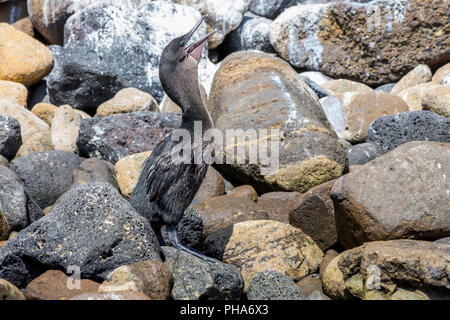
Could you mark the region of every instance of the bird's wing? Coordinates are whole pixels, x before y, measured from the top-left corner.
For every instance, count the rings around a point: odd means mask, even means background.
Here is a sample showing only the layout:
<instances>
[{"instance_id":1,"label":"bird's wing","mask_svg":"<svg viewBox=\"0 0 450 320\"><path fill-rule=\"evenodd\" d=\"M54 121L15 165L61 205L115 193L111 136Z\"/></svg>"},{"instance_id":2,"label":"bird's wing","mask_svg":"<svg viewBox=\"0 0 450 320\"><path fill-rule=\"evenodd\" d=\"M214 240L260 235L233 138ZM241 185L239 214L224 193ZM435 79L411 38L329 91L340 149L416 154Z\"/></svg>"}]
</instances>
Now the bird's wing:
<instances>
[{"instance_id":1,"label":"bird's wing","mask_svg":"<svg viewBox=\"0 0 450 320\"><path fill-rule=\"evenodd\" d=\"M207 166L203 165L176 163L172 160L171 152L173 145L169 141L165 144L159 145L153 152L149 159L149 165L146 178L147 182L147 193L149 201L157 204L162 211L170 213L176 216L181 215L190 203L197 192L207 170Z\"/></svg>"}]
</instances>

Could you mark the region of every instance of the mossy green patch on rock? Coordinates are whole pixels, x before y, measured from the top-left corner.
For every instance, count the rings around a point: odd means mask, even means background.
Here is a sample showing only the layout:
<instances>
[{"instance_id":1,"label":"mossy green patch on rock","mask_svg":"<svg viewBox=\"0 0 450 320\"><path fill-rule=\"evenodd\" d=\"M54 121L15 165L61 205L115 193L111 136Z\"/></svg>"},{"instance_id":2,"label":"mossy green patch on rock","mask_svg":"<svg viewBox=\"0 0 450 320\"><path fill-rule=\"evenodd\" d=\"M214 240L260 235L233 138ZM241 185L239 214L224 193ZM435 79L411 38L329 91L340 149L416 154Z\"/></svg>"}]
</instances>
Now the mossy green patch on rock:
<instances>
[{"instance_id":1,"label":"mossy green patch on rock","mask_svg":"<svg viewBox=\"0 0 450 320\"><path fill-rule=\"evenodd\" d=\"M303 162L290 165L288 165L284 168L280 169L275 175L266 176L265 180L270 183L279 185L283 190L290 191L295 191L303 193L315 186L334 179L338 178L342 175L343 169L342 165L321 155Z\"/></svg>"}]
</instances>

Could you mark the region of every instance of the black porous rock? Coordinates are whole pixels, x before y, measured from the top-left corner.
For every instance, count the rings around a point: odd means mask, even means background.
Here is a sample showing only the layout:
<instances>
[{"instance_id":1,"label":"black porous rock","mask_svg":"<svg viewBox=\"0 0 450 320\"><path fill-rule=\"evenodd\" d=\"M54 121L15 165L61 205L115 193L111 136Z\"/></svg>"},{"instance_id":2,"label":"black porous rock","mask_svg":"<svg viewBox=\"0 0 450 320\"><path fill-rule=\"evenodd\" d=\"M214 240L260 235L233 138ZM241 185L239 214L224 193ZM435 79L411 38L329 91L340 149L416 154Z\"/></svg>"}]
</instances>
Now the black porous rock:
<instances>
[{"instance_id":1,"label":"black porous rock","mask_svg":"<svg viewBox=\"0 0 450 320\"><path fill-rule=\"evenodd\" d=\"M114 164L121 158L133 154L151 150L171 133L174 128L178 128L181 122L181 117L177 114L146 111L140 111L116 116L106 117L96 117L89 119L82 119L77 144L81 155L91 158L95 157L103 159Z\"/></svg>"},{"instance_id":2,"label":"black porous rock","mask_svg":"<svg viewBox=\"0 0 450 320\"><path fill-rule=\"evenodd\" d=\"M0 277L22 288L39 275L48 270L61 270L65 271L69 268L79 268L82 277L98 281L105 280L109 272L122 265L145 260L160 260L160 248L155 235L148 221L139 215L114 187L107 183L91 183L79 187L68 192L60 199L51 212L22 231L15 237L0 248Z\"/></svg>"},{"instance_id":3,"label":"black porous rock","mask_svg":"<svg viewBox=\"0 0 450 320\"><path fill-rule=\"evenodd\" d=\"M250 300L303 300L305 297L301 290L289 276L280 273L276 271L271 270L269 271L264 271L255 275L250 282L248 289L247 298Z\"/></svg>"},{"instance_id":4,"label":"black porous rock","mask_svg":"<svg viewBox=\"0 0 450 320\"><path fill-rule=\"evenodd\" d=\"M119 90L129 87L137 88L152 95L159 103L163 99L164 91L159 80L159 58L166 45L176 37L181 35L194 26L200 17L200 13L191 7L164 1L145 2L115 1L101 1L72 15L65 24L63 47L51 46L55 59L55 66L47 80L47 87L51 102L56 105L68 104L77 109L81 109L93 113L100 104L112 98ZM206 27L204 23L194 36L192 41L197 41L206 34ZM206 51L200 64L200 70L206 66Z\"/></svg>"},{"instance_id":5,"label":"black porous rock","mask_svg":"<svg viewBox=\"0 0 450 320\"><path fill-rule=\"evenodd\" d=\"M15 173L9 169L3 166L0 166L0 211L2 212L11 228L11 231L19 231L25 228L29 225L43 216L43 212L41 209L30 196Z\"/></svg>"},{"instance_id":6,"label":"black porous rock","mask_svg":"<svg viewBox=\"0 0 450 320\"><path fill-rule=\"evenodd\" d=\"M71 187L73 171L77 168L83 159L73 153L65 151L59 151L53 150L37 153L33 153L15 160L12 164L12 169L22 181L25 187L32 197L42 209L54 204L57 199Z\"/></svg>"},{"instance_id":7,"label":"black porous rock","mask_svg":"<svg viewBox=\"0 0 450 320\"><path fill-rule=\"evenodd\" d=\"M412 141L425 141L450 142L450 119L447 118L430 111L411 111L395 115L380 117L371 124L368 130L368 136L367 141L374 143L380 147L384 153L389 151L405 143Z\"/></svg>"},{"instance_id":8,"label":"black porous rock","mask_svg":"<svg viewBox=\"0 0 450 320\"><path fill-rule=\"evenodd\" d=\"M242 276L238 269L234 266L217 261L216 263L208 262L186 252L170 247L161 247L165 257L165 262L169 267L174 278L174 284L171 295L174 300L239 300L243 291L244 281Z\"/></svg>"},{"instance_id":9,"label":"black porous rock","mask_svg":"<svg viewBox=\"0 0 450 320\"><path fill-rule=\"evenodd\" d=\"M203 221L199 213L190 206L185 211L177 226L177 233L179 241L184 245L193 248L201 248L202 243ZM170 243L166 229L165 225L162 229L162 234L164 239L167 244L171 244Z\"/></svg>"},{"instance_id":10,"label":"black porous rock","mask_svg":"<svg viewBox=\"0 0 450 320\"><path fill-rule=\"evenodd\" d=\"M347 157L349 162L349 166L356 165L362 165L374 159L382 154L382 152L378 146L374 143L366 142L367 143L358 144L350 147L346 149Z\"/></svg>"},{"instance_id":11,"label":"black porous rock","mask_svg":"<svg viewBox=\"0 0 450 320\"><path fill-rule=\"evenodd\" d=\"M22 144L21 130L19 121L11 117L5 116L0 116L0 155L4 156L6 159L11 160L14 158L17 152Z\"/></svg>"}]
</instances>

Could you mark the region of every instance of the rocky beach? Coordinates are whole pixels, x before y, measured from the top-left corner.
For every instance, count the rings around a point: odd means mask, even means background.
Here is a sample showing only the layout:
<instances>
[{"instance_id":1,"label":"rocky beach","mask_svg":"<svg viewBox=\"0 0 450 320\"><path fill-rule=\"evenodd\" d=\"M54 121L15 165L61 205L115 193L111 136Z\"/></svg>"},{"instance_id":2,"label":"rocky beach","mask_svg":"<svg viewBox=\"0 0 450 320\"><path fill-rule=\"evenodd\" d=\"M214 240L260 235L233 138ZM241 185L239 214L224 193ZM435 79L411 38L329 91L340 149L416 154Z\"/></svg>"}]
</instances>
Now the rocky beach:
<instances>
[{"instance_id":1,"label":"rocky beach","mask_svg":"<svg viewBox=\"0 0 450 320\"><path fill-rule=\"evenodd\" d=\"M450 300L450 26L448 1L435 0L15 0L0 0L0 300ZM159 79L160 55L171 40L188 32L203 15L205 20L193 38L194 42L215 30L201 56L198 66L200 92L216 129L224 134L231 129L276 131L278 171L265 172L265 163L220 163L209 166L206 177L176 228L180 241L214 259L213 263L159 242L150 222L136 211L129 201L145 162L157 145L182 124L182 109L168 97ZM168 243L168 231L163 227L162 236ZM250 149L251 138L241 143Z\"/></svg>"}]
</instances>

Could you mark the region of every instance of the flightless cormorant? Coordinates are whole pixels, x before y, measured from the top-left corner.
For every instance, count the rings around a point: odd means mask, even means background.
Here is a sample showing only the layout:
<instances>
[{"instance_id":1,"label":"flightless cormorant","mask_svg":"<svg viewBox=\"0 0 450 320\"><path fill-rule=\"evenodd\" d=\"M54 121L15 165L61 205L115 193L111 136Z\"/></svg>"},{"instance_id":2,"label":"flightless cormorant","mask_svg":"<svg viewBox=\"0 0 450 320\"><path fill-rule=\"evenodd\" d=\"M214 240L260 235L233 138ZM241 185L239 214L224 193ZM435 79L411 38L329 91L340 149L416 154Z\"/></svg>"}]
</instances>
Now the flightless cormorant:
<instances>
[{"instance_id":1,"label":"flightless cormorant","mask_svg":"<svg viewBox=\"0 0 450 320\"><path fill-rule=\"evenodd\" d=\"M145 161L136 186L130 197L129 201L138 212L149 220L161 244L165 244L160 229L165 224L172 247L186 251L198 257L208 261L216 261L196 251L181 244L177 238L176 227L185 210L189 206L198 190L206 174L208 164L203 162L196 164L192 154L190 163L178 163L173 161L172 156L173 151L179 142L173 141L170 135L155 147L150 157ZM198 80L198 64L203 50L208 40L215 32L210 33L199 41L189 45L188 42L204 20L203 16L190 32L171 41L161 54L159 73L161 83L168 97L182 109L182 120L180 128L187 130L191 136L191 141L194 141L194 122L201 122L203 132L213 127L213 123L208 113L201 96Z\"/></svg>"}]
</instances>

